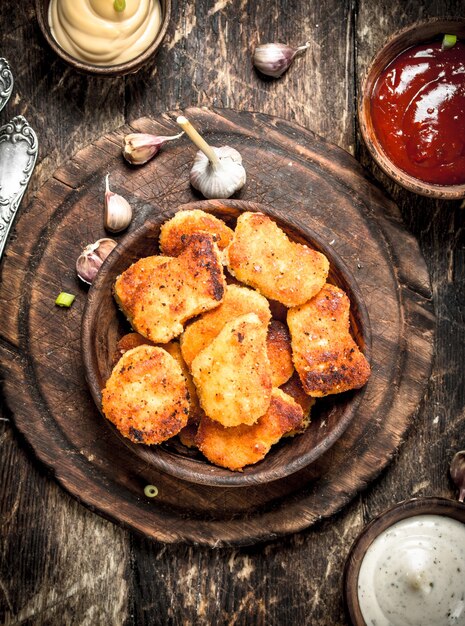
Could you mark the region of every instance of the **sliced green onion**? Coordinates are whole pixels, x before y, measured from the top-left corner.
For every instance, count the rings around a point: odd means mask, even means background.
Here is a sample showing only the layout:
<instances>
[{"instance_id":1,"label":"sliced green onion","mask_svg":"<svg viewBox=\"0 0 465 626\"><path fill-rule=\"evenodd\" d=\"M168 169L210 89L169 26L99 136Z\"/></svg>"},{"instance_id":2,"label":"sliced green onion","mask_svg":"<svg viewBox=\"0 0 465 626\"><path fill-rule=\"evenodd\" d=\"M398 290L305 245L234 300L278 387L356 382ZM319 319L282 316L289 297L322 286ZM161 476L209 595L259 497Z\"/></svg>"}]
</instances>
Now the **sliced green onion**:
<instances>
[{"instance_id":1,"label":"sliced green onion","mask_svg":"<svg viewBox=\"0 0 465 626\"><path fill-rule=\"evenodd\" d=\"M157 496L158 494L158 489L156 486L152 485L146 485L144 489L144 493L146 497L153 498Z\"/></svg>"},{"instance_id":2,"label":"sliced green onion","mask_svg":"<svg viewBox=\"0 0 465 626\"><path fill-rule=\"evenodd\" d=\"M75 295L64 292L61 292L58 296L55 301L55 304L62 307L70 307L75 299Z\"/></svg>"},{"instance_id":3,"label":"sliced green onion","mask_svg":"<svg viewBox=\"0 0 465 626\"><path fill-rule=\"evenodd\" d=\"M455 35L446 34L443 39L442 46L443 50L452 48L457 42L457 36Z\"/></svg>"},{"instance_id":4,"label":"sliced green onion","mask_svg":"<svg viewBox=\"0 0 465 626\"><path fill-rule=\"evenodd\" d=\"M126 3L125 0L114 0L113 6L114 6L115 11L120 12L124 11L126 7Z\"/></svg>"}]
</instances>

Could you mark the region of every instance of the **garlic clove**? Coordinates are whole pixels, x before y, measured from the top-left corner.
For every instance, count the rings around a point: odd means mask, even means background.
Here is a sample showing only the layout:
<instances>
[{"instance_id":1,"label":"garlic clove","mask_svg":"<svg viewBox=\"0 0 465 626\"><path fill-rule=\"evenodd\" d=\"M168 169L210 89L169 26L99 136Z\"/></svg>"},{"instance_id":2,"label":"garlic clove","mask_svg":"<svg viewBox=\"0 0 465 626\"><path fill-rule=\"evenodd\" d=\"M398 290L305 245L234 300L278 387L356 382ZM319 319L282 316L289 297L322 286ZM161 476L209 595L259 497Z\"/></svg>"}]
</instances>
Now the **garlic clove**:
<instances>
[{"instance_id":1,"label":"garlic clove","mask_svg":"<svg viewBox=\"0 0 465 626\"><path fill-rule=\"evenodd\" d=\"M184 133L182 132L173 136L156 136L152 134L144 133L135 133L129 134L124 137L123 149L122 153L126 161L134 165L140 165L144 164L156 155L164 144L169 141L175 140L181 137Z\"/></svg>"},{"instance_id":2,"label":"garlic clove","mask_svg":"<svg viewBox=\"0 0 465 626\"><path fill-rule=\"evenodd\" d=\"M126 229L129 225L132 219L132 209L128 201L122 196L111 191L109 187L109 176L107 173L106 181L104 223L104 227L111 232L117 233Z\"/></svg>"},{"instance_id":3,"label":"garlic clove","mask_svg":"<svg viewBox=\"0 0 465 626\"><path fill-rule=\"evenodd\" d=\"M114 240L109 238L102 238L93 244L93 252L101 259L102 263L108 256L118 243Z\"/></svg>"},{"instance_id":4,"label":"garlic clove","mask_svg":"<svg viewBox=\"0 0 465 626\"><path fill-rule=\"evenodd\" d=\"M208 158L200 150L196 155L190 174L190 181L193 187L199 191L207 198L228 198L241 188L243 187L246 181L246 173L242 163L242 157L238 151L228 146L213 149L218 156L219 162L216 168L212 167Z\"/></svg>"},{"instance_id":5,"label":"garlic clove","mask_svg":"<svg viewBox=\"0 0 465 626\"><path fill-rule=\"evenodd\" d=\"M244 186L246 180L246 173L242 163L242 157L238 151L228 146L217 148L209 145L184 116L179 116L176 121L200 150L196 155L190 174L190 181L193 187L199 191L207 198L228 198Z\"/></svg>"},{"instance_id":6,"label":"garlic clove","mask_svg":"<svg viewBox=\"0 0 465 626\"><path fill-rule=\"evenodd\" d=\"M311 45L308 42L302 46L295 48L288 45L276 43L269 43L256 46L253 56L253 65L263 74L271 77L278 78L290 67L296 55L306 50Z\"/></svg>"},{"instance_id":7,"label":"garlic clove","mask_svg":"<svg viewBox=\"0 0 465 626\"><path fill-rule=\"evenodd\" d=\"M117 244L113 239L103 238L91 244L87 245L81 253L76 261L76 269L78 277L84 282L88 284L92 283L100 268L104 261Z\"/></svg>"},{"instance_id":8,"label":"garlic clove","mask_svg":"<svg viewBox=\"0 0 465 626\"><path fill-rule=\"evenodd\" d=\"M452 479L456 486L459 490L459 502L464 502L465 496L465 450L456 453L454 456L450 465L450 474Z\"/></svg>"}]
</instances>

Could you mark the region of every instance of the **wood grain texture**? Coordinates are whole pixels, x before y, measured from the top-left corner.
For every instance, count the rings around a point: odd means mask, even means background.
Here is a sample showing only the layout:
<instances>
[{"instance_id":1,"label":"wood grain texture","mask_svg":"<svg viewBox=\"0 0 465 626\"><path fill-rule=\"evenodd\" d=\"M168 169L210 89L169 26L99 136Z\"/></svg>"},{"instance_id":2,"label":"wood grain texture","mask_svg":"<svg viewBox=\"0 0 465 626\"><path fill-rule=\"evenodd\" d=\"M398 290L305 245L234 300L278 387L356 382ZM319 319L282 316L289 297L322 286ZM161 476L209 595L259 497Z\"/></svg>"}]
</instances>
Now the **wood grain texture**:
<instances>
[{"instance_id":1,"label":"wood grain texture","mask_svg":"<svg viewBox=\"0 0 465 626\"><path fill-rule=\"evenodd\" d=\"M59 197L45 185L34 202L23 228L42 234L23 272L17 299L24 303L18 326L20 360L5 369L5 392L17 425L41 460L53 469L59 481L90 507L151 537L168 542L185 541L212 546L246 544L300 530L333 513L379 473L400 444L423 392L431 367L433 321L427 272L414 241L407 233L398 228L393 239L383 227L385 221L398 219L396 207L368 184L361 169L352 157L294 124L259 114L189 108L185 113L213 145L227 144L241 151L249 179L240 196L269 205L271 215L298 237L309 239L330 255L337 280L351 293L353 306L357 304L361 312L352 318L369 326L364 333L373 373L365 389L352 399L356 412L342 438L311 465L282 479L258 486L254 467L243 473L251 482L234 490L180 481L158 470L167 467L165 452L155 464L142 448L126 446L92 406L81 365L81 318L86 295L75 274L74 260L85 244L84 233L92 232L91 242L103 235L101 208L105 171L112 171L112 188L136 205L137 220L159 225L193 194L187 177L194 151L187 138L170 145L144 168L129 168L120 155L121 136L127 129L120 129L82 150L52 178L67 184L68 193ZM293 449L304 451L310 446L325 448L325 436L318 435L321 428L330 439L344 416L345 398L329 400L314 428L265 462L273 470L274 456L284 462ZM98 349L86 363L95 362L97 353L113 352L119 325L118 316L110 317L98 310L94 317L107 322L85 326L85 346L94 337ZM158 122L143 118L131 124L132 129L159 134L175 113ZM74 306L66 311L54 305L55 294L63 291L79 294ZM159 491L155 508L142 499L143 484L156 484ZM143 237L128 257L120 256L115 273L119 274L144 247ZM54 226L45 238L42 205L51 207ZM112 305L110 275L99 278L108 306ZM4 268L13 277L17 271L6 257ZM27 236L18 224L18 239ZM14 391L20 386L25 390L19 397ZM218 470L217 480L228 471Z\"/></svg>"},{"instance_id":2,"label":"wood grain texture","mask_svg":"<svg viewBox=\"0 0 465 626\"><path fill-rule=\"evenodd\" d=\"M31 588L36 587L43 612L20 622L24 624L62 624L61 613L72 614L71 623L150 624L309 624L319 626L347 625L341 601L341 572L350 544L366 521L408 495L454 495L447 474L448 463L456 450L463 447L465 432L465 398L461 381L465 351L463 304L465 296L464 214L458 203L438 203L421 199L394 186L373 166L356 133L354 98L365 66L390 32L427 16L463 15L462 0L425 0L418 2L349 0L306 1L273 0L265 5L254 0L173 1L173 19L166 42L156 61L138 75L124 79L89 79L70 70L49 52L35 21L33 0L18 4L1 3L2 55L10 59L16 78L15 93L2 114L4 121L22 112L39 132L40 162L21 210L26 219L28 200L70 155L130 119L196 104L263 111L292 119L357 155L396 200L407 228L419 241L431 275L437 322L434 368L427 395L399 455L377 481L338 514L306 531L259 547L214 550L181 546L164 546L121 530L75 503L43 470L13 427L6 407L2 407L1 461L4 490L0 520L2 539L0 593L0 622L17 625L20 610L29 603ZM74 596L67 596L59 586L53 603L44 602L56 581L46 573L54 570L56 549L50 550L49 528L59 528L53 543L67 547L70 557L56 574L80 578L80 564L95 551L95 534L102 551L120 550L127 566L123 577L115 578L110 571L100 585L87 584ZM262 81L249 65L249 50L257 40L312 41L311 54L307 53L280 82ZM85 524L89 531L85 541L66 524L57 524L59 519ZM91 621L95 607L100 607L102 619ZM14 307L1 312L2 324ZM30 242L20 242L28 255ZM118 593L125 589L120 603Z\"/></svg>"},{"instance_id":3,"label":"wood grain texture","mask_svg":"<svg viewBox=\"0 0 465 626\"><path fill-rule=\"evenodd\" d=\"M369 519L396 499L400 499L399 484L403 487L406 496L428 495L447 496L452 488L448 478L448 465L454 453L463 442L465 397L454 381L463 360L463 312L458 304L464 293L463 253L465 244L463 227L464 215L460 202L445 202L423 199L396 186L371 161L364 146L359 144L360 159L390 193L398 205L407 228L415 233L425 256L432 283L437 322L434 366L420 419L416 421L406 445L383 483L382 494L377 487L367 502L365 519ZM360 76L373 55L390 33L420 19L443 16L463 16L454 2L431 2L418 7L409 4L398 10L389 10L380 22L366 2L360 2L357 17L366 27L358 31L357 49L358 47L357 72Z\"/></svg>"}]
</instances>

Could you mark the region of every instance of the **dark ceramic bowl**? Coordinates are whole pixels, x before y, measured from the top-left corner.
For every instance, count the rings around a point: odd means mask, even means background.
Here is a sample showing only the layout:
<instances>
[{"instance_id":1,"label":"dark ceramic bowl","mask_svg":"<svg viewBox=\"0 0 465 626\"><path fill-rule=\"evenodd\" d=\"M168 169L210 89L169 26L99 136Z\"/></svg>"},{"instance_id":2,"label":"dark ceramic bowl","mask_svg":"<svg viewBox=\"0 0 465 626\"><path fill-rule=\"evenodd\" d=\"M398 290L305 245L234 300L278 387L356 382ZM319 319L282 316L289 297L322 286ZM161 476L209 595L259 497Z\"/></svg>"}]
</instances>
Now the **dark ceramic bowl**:
<instances>
[{"instance_id":1,"label":"dark ceramic bowl","mask_svg":"<svg viewBox=\"0 0 465 626\"><path fill-rule=\"evenodd\" d=\"M96 65L82 61L72 56L63 49L57 42L53 36L49 25L48 14L50 0L35 0L37 19L41 30L48 44L57 55L72 67L78 71L101 76L120 76L136 72L154 56L162 42L167 30L170 18L171 10L171 0L160 0L162 15L162 19L160 28L153 42L143 53L131 60L121 64L105 66Z\"/></svg>"},{"instance_id":2,"label":"dark ceramic bowl","mask_svg":"<svg viewBox=\"0 0 465 626\"><path fill-rule=\"evenodd\" d=\"M244 201L209 200L189 203L155 218L124 238L113 251L102 266L89 292L82 325L82 351L87 381L97 407L101 410L101 392L112 370L116 343L121 336L130 331L129 325L117 308L112 295L112 287L117 276L139 258L153 254L157 251L160 226L180 209L201 209L212 213L234 228L237 217L244 211L260 211L266 213L278 223L295 242L306 243L327 255L331 265L329 281L344 289L351 301L351 329L355 340L370 360L371 333L367 312L357 285L352 275L331 247L308 228L300 228L292 224L292 218L284 220L270 207ZM105 420L118 436L122 438L131 451L159 470L190 482L227 487L237 487L270 482L294 473L314 461L331 447L345 430L354 416L364 389L317 400L312 410L312 421L306 432L293 438L286 438L272 448L264 460L245 468L243 472L235 472L213 465L198 453L192 457L192 451L178 444L174 445L169 442L156 446L136 444L125 438Z\"/></svg>"},{"instance_id":3,"label":"dark ceramic bowl","mask_svg":"<svg viewBox=\"0 0 465 626\"><path fill-rule=\"evenodd\" d=\"M361 565L367 550L376 538L387 529L399 521L420 515L437 515L449 517L465 524L465 504L449 499L434 497L422 497L401 502L392 507L370 522L362 531L355 541L347 557L343 580L343 589L345 605L347 613L353 626L367 626L361 611L358 599L358 581Z\"/></svg>"},{"instance_id":4,"label":"dark ceramic bowl","mask_svg":"<svg viewBox=\"0 0 465 626\"><path fill-rule=\"evenodd\" d=\"M465 184L447 186L431 184L420 180L408 174L391 161L384 151L375 131L371 114L371 97L378 78L385 68L400 54L410 47L440 38L445 34L454 34L461 39L465 39L465 18L450 19L434 18L429 20L414 24L390 37L373 59L367 70L361 86L358 107L358 114L361 132L365 142L373 158L383 171L396 182L410 191L426 196L447 200L457 200L465 197Z\"/></svg>"}]
</instances>

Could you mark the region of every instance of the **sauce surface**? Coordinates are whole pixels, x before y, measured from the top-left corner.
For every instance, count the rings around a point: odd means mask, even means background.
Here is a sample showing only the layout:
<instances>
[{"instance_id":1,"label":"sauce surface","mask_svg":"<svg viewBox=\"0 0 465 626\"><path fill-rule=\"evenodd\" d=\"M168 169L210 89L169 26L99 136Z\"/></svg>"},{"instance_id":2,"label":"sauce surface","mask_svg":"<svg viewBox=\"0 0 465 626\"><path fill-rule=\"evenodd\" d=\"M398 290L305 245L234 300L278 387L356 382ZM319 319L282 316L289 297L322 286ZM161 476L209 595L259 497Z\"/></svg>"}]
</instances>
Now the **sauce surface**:
<instances>
[{"instance_id":1,"label":"sauce surface","mask_svg":"<svg viewBox=\"0 0 465 626\"><path fill-rule=\"evenodd\" d=\"M465 626L465 524L448 517L437 515L419 515L398 522L379 535L368 548L361 565L358 582L358 598L363 617L368 626Z\"/></svg>"},{"instance_id":2,"label":"sauce surface","mask_svg":"<svg viewBox=\"0 0 465 626\"><path fill-rule=\"evenodd\" d=\"M386 154L393 163L409 174L425 182L440 185L465 184L465 43L459 42L449 50L441 50L441 41L413 47L402 53L387 66L378 79L371 96L371 114L376 134Z\"/></svg>"},{"instance_id":3,"label":"sauce surface","mask_svg":"<svg viewBox=\"0 0 465 626\"><path fill-rule=\"evenodd\" d=\"M126 62L136 57L147 49L155 39L161 24L161 8L159 0L126 0L126 8L120 13L113 8L113 0L51 0L48 16L52 34L60 46L72 56L82 61L96 65L111 66Z\"/></svg>"}]
</instances>

